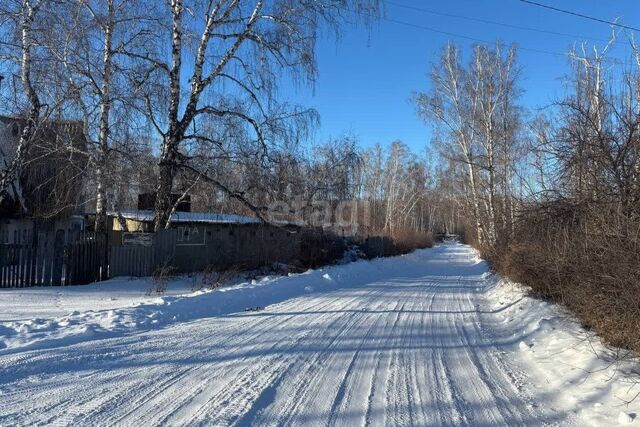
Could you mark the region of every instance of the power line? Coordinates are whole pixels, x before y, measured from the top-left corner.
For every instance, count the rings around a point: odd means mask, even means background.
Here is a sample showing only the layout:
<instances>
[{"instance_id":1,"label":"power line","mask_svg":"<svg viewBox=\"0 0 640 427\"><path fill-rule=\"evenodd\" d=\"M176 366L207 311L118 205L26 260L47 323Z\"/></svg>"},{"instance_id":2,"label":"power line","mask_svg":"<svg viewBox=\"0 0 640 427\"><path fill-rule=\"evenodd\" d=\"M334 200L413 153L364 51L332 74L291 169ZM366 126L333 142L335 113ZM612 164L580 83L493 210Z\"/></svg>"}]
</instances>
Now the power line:
<instances>
[{"instance_id":1,"label":"power line","mask_svg":"<svg viewBox=\"0 0 640 427\"><path fill-rule=\"evenodd\" d=\"M429 27L398 20L390 18L383 17L382 19L389 22L410 27L424 30L444 35L468 40L487 45L492 45L496 43L485 40L450 32L446 31L439 30ZM567 56L567 53L562 53L543 50L527 48L518 46L518 49L538 53L551 55L558 56Z\"/></svg>"},{"instance_id":2,"label":"power line","mask_svg":"<svg viewBox=\"0 0 640 427\"><path fill-rule=\"evenodd\" d=\"M582 36L573 34L558 32L536 28L522 26L500 22L478 18L454 14L441 12L423 8L401 4L391 1L387 1L386 3L403 8L411 10L419 11L435 15L460 19L488 24L501 26L516 29L552 35L576 38L593 40L596 41L606 42L608 40L587 36Z\"/></svg>"},{"instance_id":3,"label":"power line","mask_svg":"<svg viewBox=\"0 0 640 427\"><path fill-rule=\"evenodd\" d=\"M490 46L495 45L495 42L493 42L481 39L452 32L444 31L421 25L408 22L385 17L379 19L381 19L385 21L405 26L423 30L452 37L469 40L478 43ZM559 57L570 57L570 53L557 52L539 49L517 46L518 51L527 51L540 54L544 54ZM623 62L616 58L604 58L604 62L609 62L621 65Z\"/></svg>"},{"instance_id":4,"label":"power line","mask_svg":"<svg viewBox=\"0 0 640 427\"><path fill-rule=\"evenodd\" d=\"M640 31L638 28L625 25L619 23L598 18L567 10L558 8L533 1L529 0L518 0L524 3L566 14L597 22L606 24L617 27L634 31Z\"/></svg>"},{"instance_id":5,"label":"power line","mask_svg":"<svg viewBox=\"0 0 640 427\"><path fill-rule=\"evenodd\" d=\"M494 46L496 42L481 39L452 32L440 30L434 28L382 16L364 13L371 18L405 26L447 36L473 41L477 43L489 46ZM551 56L571 58L571 54L567 52L557 52L539 49L523 47L518 45L517 48L520 51L527 51L540 54L553 55ZM603 61L613 63L619 65L624 65L620 59L616 58L603 58ZM359 13L359 12L351 10L355 13Z\"/></svg>"}]
</instances>

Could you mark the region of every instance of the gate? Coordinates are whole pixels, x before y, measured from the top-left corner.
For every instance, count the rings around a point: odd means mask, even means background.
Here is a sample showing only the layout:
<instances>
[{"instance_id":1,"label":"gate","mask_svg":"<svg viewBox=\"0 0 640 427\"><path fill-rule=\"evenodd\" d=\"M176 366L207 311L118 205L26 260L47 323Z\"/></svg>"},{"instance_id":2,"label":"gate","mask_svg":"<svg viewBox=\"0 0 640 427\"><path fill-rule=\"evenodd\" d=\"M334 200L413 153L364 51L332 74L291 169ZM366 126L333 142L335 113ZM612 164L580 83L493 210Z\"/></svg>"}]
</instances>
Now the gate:
<instances>
[{"instance_id":1,"label":"gate","mask_svg":"<svg viewBox=\"0 0 640 427\"><path fill-rule=\"evenodd\" d=\"M64 252L66 254L65 273L65 285L82 285L108 279L108 244L106 236L102 235L91 235L69 244Z\"/></svg>"}]
</instances>

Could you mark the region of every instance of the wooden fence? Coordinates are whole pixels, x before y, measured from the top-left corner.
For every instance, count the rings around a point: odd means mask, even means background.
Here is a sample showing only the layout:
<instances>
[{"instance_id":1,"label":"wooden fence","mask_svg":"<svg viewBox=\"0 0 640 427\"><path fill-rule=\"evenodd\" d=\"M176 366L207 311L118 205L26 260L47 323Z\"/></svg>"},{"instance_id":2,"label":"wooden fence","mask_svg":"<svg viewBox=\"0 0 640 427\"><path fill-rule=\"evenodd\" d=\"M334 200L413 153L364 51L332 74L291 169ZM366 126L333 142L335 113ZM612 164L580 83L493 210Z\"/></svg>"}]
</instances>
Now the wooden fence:
<instances>
[{"instance_id":1,"label":"wooden fence","mask_svg":"<svg viewBox=\"0 0 640 427\"><path fill-rule=\"evenodd\" d=\"M70 243L65 243L63 233L56 234L54 238L44 239L30 245L20 244L0 244L0 288L14 288L38 286L82 285L99 281L116 276L136 276L140 277L152 275L156 269L171 262L174 255L177 236L177 230L165 230L154 235L152 245L148 246L110 246L106 236L90 234L74 235Z\"/></svg>"},{"instance_id":2,"label":"wooden fence","mask_svg":"<svg viewBox=\"0 0 640 427\"><path fill-rule=\"evenodd\" d=\"M0 287L58 286L62 284L64 273L64 264L62 254L64 250L64 243L59 233L54 240L32 245L10 244L0 245Z\"/></svg>"},{"instance_id":3,"label":"wooden fence","mask_svg":"<svg viewBox=\"0 0 640 427\"><path fill-rule=\"evenodd\" d=\"M47 256L42 251L32 247L24 245L11 244L0 246L0 287L19 287L43 285L61 285L62 265L55 263L52 256Z\"/></svg>"},{"instance_id":4,"label":"wooden fence","mask_svg":"<svg viewBox=\"0 0 640 427\"><path fill-rule=\"evenodd\" d=\"M106 237L90 235L74 236L71 243L65 243L63 234L58 233L54 238L36 242L30 245L20 244L0 244L0 288L42 286L80 285L106 279L108 275L107 242Z\"/></svg>"}]
</instances>

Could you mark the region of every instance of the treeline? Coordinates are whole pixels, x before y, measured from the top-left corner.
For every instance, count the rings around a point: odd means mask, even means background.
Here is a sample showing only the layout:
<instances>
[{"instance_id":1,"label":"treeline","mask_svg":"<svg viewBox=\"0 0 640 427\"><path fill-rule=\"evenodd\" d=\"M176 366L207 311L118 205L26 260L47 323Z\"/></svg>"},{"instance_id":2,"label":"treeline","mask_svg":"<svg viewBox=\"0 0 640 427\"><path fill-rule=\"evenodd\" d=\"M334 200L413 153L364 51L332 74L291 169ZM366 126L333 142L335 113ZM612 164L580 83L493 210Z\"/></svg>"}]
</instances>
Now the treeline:
<instances>
[{"instance_id":1,"label":"treeline","mask_svg":"<svg viewBox=\"0 0 640 427\"><path fill-rule=\"evenodd\" d=\"M279 159L275 169L246 174L229 164L220 168L230 179L238 182L249 178L255 181L246 195L262 206L273 206L275 212L279 202L284 202L290 210L298 206L304 207L302 220L307 220L309 215L320 214L312 207L326 201L331 208L341 202L351 202L365 210L360 216L353 215L355 225L374 230L383 230L391 234L404 229L425 232L447 227L455 229L455 218L450 219L437 209L440 191L434 167L426 153L413 153L403 142L395 141L385 148L378 144L368 149L360 147L354 137L344 137L311 148L308 153ZM208 189L204 188L200 200L209 204L199 208L206 210L242 209L241 203L233 207L222 192L212 199L207 199ZM348 222L352 215L352 211L346 211L343 219ZM337 218L326 218L330 223ZM198 176L192 176L192 183Z\"/></svg>"},{"instance_id":2,"label":"treeline","mask_svg":"<svg viewBox=\"0 0 640 427\"><path fill-rule=\"evenodd\" d=\"M616 41L612 41L603 48L588 46L567 53L571 72L565 78L565 94L541 113L525 110L519 98L521 88L515 48L475 46L469 61L462 60L459 47L447 46L443 51L440 62L433 67L431 93L416 95L419 112L437 128L435 140L442 156L450 161L448 177L465 221L466 239L480 249L497 270L529 286L540 296L562 302L574 311L586 326L594 329L609 342L620 347L640 351L640 227L640 52L631 39L631 56L622 60L607 55Z\"/></svg>"}]
</instances>

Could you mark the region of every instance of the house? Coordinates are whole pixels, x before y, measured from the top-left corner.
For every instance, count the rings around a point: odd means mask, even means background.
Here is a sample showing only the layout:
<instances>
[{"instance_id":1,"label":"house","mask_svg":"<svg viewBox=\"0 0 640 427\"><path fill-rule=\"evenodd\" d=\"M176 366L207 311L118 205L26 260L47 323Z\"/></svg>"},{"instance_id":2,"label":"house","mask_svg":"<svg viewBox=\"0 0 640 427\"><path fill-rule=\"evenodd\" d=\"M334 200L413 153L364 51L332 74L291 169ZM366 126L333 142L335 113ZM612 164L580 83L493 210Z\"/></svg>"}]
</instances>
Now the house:
<instances>
[{"instance_id":1,"label":"house","mask_svg":"<svg viewBox=\"0 0 640 427\"><path fill-rule=\"evenodd\" d=\"M299 224L281 222L274 224L268 224L255 217L228 214L201 212L175 212L171 217L170 228L175 230L175 252L173 256L174 266L183 271L196 271L211 267L243 266L241 268L253 268L278 262L285 263L298 259L301 249L301 228ZM126 210L108 213L108 222L110 233L110 245L115 246L137 245L144 241L144 235L153 233L155 215L152 210ZM91 216L87 216L87 221L91 222Z\"/></svg>"},{"instance_id":2,"label":"house","mask_svg":"<svg viewBox=\"0 0 640 427\"><path fill-rule=\"evenodd\" d=\"M69 121L50 121L43 123L37 131L27 153L21 173L9 189L9 195L0 207L0 243L33 244L39 240L48 241L43 237L51 237L59 240L68 241L74 233L84 230L84 218L79 207L83 176L87 162L86 152L87 144L81 123ZM4 168L12 161L24 124L24 119L0 116L0 163Z\"/></svg>"}]
</instances>

